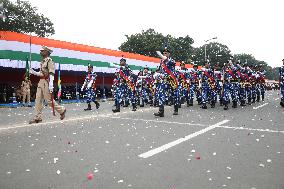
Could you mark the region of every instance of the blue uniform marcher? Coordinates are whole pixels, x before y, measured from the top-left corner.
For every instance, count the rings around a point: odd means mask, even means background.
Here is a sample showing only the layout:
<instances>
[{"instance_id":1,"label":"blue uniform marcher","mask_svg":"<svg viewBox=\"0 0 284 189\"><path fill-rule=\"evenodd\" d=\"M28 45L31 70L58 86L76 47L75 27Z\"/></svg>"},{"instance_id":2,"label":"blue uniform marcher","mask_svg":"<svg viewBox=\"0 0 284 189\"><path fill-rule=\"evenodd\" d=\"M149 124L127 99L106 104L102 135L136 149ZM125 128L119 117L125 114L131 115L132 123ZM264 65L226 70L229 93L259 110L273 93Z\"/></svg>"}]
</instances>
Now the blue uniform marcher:
<instances>
[{"instance_id":1,"label":"blue uniform marcher","mask_svg":"<svg viewBox=\"0 0 284 189\"><path fill-rule=\"evenodd\" d=\"M173 95L174 107L174 111L173 115L178 115L179 99L180 97L178 89L178 85L177 74L175 71L175 61L171 58L170 57L170 52L166 47L163 51L162 55L161 52L157 51L157 53L160 57L161 59L160 68L160 72L156 77L157 83L157 87L156 89L159 106L159 111L153 115L157 116L164 117L164 107L166 99L166 93L167 85L171 89L169 93Z\"/></svg>"},{"instance_id":2,"label":"blue uniform marcher","mask_svg":"<svg viewBox=\"0 0 284 189\"><path fill-rule=\"evenodd\" d=\"M126 97L126 104L130 98L133 108L132 111L136 111L136 94L135 87L134 83L135 83L132 71L126 63L126 59L125 58L121 58L120 62L120 66L117 66L113 64L111 65L118 68L119 69L115 72L115 76L116 84L114 94L115 94L114 99L115 97L115 107L117 107L111 111L115 112L113 113L120 112L120 106L122 102L124 96L125 99Z\"/></svg>"},{"instance_id":3,"label":"blue uniform marcher","mask_svg":"<svg viewBox=\"0 0 284 189\"><path fill-rule=\"evenodd\" d=\"M198 70L198 66L197 64L193 64L193 69L188 70L190 71L190 85L189 102L189 106L193 106L193 103L194 95L196 95L196 99L199 105L201 104L202 97L201 96L201 87L200 89L199 85L201 78L202 75L200 70Z\"/></svg>"},{"instance_id":4,"label":"blue uniform marcher","mask_svg":"<svg viewBox=\"0 0 284 189\"><path fill-rule=\"evenodd\" d=\"M283 108L284 106L284 58L282 61L283 64L282 67L279 68L279 79L280 85L281 95L281 99L280 104Z\"/></svg>"},{"instance_id":5,"label":"blue uniform marcher","mask_svg":"<svg viewBox=\"0 0 284 189\"><path fill-rule=\"evenodd\" d=\"M88 67L88 71L85 78L84 83L81 89L81 91L83 91L85 90L87 97L87 102L88 106L85 110L84 108L85 111L89 110L93 110L91 108L91 102L93 101L95 103L96 107L97 110L100 106L99 102L96 99L96 92L95 83L97 75L96 74L93 70L93 66L89 65Z\"/></svg>"}]
</instances>

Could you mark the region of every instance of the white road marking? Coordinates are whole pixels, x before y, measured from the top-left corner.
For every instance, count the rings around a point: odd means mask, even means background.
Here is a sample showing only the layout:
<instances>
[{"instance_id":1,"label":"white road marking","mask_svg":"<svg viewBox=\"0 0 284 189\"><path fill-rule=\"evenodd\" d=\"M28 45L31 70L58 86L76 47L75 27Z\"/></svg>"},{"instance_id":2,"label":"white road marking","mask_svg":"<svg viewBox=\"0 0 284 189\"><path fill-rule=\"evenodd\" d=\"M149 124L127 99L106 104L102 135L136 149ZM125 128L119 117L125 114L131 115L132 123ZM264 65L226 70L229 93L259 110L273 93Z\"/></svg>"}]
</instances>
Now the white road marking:
<instances>
[{"instance_id":1,"label":"white road marking","mask_svg":"<svg viewBox=\"0 0 284 189\"><path fill-rule=\"evenodd\" d=\"M239 127L223 126L216 126L219 128L224 128L228 129L241 130L257 131L262 132L278 133L283 133L284 135L284 131L280 131L267 129L259 129L251 128Z\"/></svg>"},{"instance_id":2,"label":"white road marking","mask_svg":"<svg viewBox=\"0 0 284 189\"><path fill-rule=\"evenodd\" d=\"M182 138L178 139L174 141L159 147L144 153L139 155L139 157L143 158L147 158L159 153L177 145L188 140L197 136L205 133L223 124L228 122L230 120L224 120L216 124L205 128L201 130L186 136Z\"/></svg>"},{"instance_id":3,"label":"white road marking","mask_svg":"<svg viewBox=\"0 0 284 189\"><path fill-rule=\"evenodd\" d=\"M267 105L269 103L266 103L259 106L255 107L253 107L253 109L257 109Z\"/></svg>"}]
</instances>

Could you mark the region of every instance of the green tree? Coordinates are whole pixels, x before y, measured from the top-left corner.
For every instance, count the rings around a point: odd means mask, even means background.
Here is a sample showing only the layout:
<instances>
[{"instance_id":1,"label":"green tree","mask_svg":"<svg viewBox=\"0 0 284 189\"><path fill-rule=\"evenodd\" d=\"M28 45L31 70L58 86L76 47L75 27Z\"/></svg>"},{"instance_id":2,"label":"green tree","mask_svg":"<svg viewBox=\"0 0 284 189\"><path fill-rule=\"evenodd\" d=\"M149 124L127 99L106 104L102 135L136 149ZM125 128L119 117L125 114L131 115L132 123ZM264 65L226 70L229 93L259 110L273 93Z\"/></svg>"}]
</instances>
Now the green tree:
<instances>
[{"instance_id":1,"label":"green tree","mask_svg":"<svg viewBox=\"0 0 284 189\"><path fill-rule=\"evenodd\" d=\"M199 47L194 49L194 54L192 60L199 65L203 65L205 61L205 45L206 45L206 56L210 63L214 66L217 64L222 64L226 62L232 57L230 49L225 45L220 43L215 42L211 42L211 43L203 45L204 46Z\"/></svg>"},{"instance_id":2,"label":"green tree","mask_svg":"<svg viewBox=\"0 0 284 189\"><path fill-rule=\"evenodd\" d=\"M165 35L162 34L157 32L153 29L149 29L145 31L143 30L141 31L143 32L130 35L126 35L127 40L125 41L127 42L122 43L118 50L121 50L127 52L136 53L147 56L156 57L157 57L156 51L161 50L166 46L170 49L172 53L171 54L174 59L178 61L186 61L190 59L192 54L193 49L191 45L195 42L194 41L190 36L180 37L176 38L170 35L163 36Z\"/></svg>"},{"instance_id":3,"label":"green tree","mask_svg":"<svg viewBox=\"0 0 284 189\"><path fill-rule=\"evenodd\" d=\"M27 34L32 33L36 35L41 37L45 37L54 34L55 32L53 25L53 24L50 19L44 16L44 15L37 12L37 8L32 6L28 1L24 1L18 0L14 3L8 0L1 0L3 3L3 7L4 11L5 19L0 19L0 30L11 31L21 33L25 33Z\"/></svg>"}]
</instances>

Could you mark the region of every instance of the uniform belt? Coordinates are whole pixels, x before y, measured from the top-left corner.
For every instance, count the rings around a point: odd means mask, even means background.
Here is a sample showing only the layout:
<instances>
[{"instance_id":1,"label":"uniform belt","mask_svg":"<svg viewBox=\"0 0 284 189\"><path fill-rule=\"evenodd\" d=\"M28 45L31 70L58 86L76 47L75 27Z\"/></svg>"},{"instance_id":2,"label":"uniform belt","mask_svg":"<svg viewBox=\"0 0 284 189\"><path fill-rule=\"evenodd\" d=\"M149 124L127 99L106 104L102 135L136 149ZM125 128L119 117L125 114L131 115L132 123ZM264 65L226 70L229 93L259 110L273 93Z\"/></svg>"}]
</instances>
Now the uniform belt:
<instances>
[{"instance_id":1,"label":"uniform belt","mask_svg":"<svg viewBox=\"0 0 284 189\"><path fill-rule=\"evenodd\" d=\"M50 77L46 76L42 76L42 77L39 78L41 79L45 79L46 80Z\"/></svg>"}]
</instances>

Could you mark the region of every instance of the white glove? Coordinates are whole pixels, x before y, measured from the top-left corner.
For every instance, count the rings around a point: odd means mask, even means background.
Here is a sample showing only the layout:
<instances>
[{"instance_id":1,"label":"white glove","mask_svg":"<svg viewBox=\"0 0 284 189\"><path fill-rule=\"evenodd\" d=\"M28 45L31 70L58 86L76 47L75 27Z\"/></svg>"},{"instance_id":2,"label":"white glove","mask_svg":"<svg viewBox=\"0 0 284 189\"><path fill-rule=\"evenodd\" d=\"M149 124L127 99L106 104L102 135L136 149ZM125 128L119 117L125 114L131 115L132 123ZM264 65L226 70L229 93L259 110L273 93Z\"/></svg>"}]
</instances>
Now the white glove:
<instances>
[{"instance_id":1,"label":"white glove","mask_svg":"<svg viewBox=\"0 0 284 189\"><path fill-rule=\"evenodd\" d=\"M51 75L49 77L49 90L51 94L53 91L53 85L54 77L55 76Z\"/></svg>"},{"instance_id":2,"label":"white glove","mask_svg":"<svg viewBox=\"0 0 284 189\"><path fill-rule=\"evenodd\" d=\"M84 86L82 86L81 90L83 93L84 90Z\"/></svg>"},{"instance_id":3,"label":"white glove","mask_svg":"<svg viewBox=\"0 0 284 189\"><path fill-rule=\"evenodd\" d=\"M165 55L164 57L160 51L156 51L157 54L161 59L166 60L167 58Z\"/></svg>"},{"instance_id":4,"label":"white glove","mask_svg":"<svg viewBox=\"0 0 284 189\"><path fill-rule=\"evenodd\" d=\"M35 75L40 77L44 75L40 72L38 72L34 71L31 67L30 70L29 70L31 74Z\"/></svg>"},{"instance_id":5,"label":"white glove","mask_svg":"<svg viewBox=\"0 0 284 189\"><path fill-rule=\"evenodd\" d=\"M88 83L87 88L91 88L93 83L93 80L92 80Z\"/></svg>"}]
</instances>

